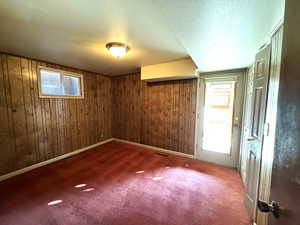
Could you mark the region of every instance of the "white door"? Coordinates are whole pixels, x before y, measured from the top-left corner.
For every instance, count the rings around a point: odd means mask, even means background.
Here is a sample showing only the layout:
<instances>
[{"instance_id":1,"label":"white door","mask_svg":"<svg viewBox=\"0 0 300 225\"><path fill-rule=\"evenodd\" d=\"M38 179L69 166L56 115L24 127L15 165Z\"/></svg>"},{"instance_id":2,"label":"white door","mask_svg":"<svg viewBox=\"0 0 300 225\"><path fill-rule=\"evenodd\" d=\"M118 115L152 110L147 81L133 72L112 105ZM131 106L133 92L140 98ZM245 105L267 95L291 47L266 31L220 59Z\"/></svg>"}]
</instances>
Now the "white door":
<instances>
[{"instance_id":1,"label":"white door","mask_svg":"<svg viewBox=\"0 0 300 225\"><path fill-rule=\"evenodd\" d=\"M264 135L264 128L267 97L267 92L269 76L270 48L269 44L259 52L257 54L255 60L254 74L253 89L250 126L250 137L248 137L248 142L247 146L248 150L246 176L246 204L252 217L255 218L257 198L257 194L258 190L261 161L262 147Z\"/></svg>"},{"instance_id":2,"label":"white door","mask_svg":"<svg viewBox=\"0 0 300 225\"><path fill-rule=\"evenodd\" d=\"M209 75L201 76L200 81L199 100L199 117L197 127L198 132L196 157L201 160L207 161L231 167L236 167L238 162L240 131L240 120L242 107L243 89L243 72L237 73L224 73L216 75Z\"/></svg>"}]
</instances>

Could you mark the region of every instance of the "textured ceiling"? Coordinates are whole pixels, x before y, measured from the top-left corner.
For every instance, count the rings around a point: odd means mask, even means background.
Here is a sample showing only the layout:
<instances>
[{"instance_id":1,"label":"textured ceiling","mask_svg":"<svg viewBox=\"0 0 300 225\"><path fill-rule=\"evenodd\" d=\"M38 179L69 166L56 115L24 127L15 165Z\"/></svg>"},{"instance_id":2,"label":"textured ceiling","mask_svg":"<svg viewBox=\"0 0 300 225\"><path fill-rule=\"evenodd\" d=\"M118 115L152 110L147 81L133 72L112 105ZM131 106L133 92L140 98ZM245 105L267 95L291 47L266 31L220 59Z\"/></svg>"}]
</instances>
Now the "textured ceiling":
<instances>
[{"instance_id":1,"label":"textured ceiling","mask_svg":"<svg viewBox=\"0 0 300 225\"><path fill-rule=\"evenodd\" d=\"M198 67L200 71L207 72L247 67L254 62L255 54L260 47L265 44L271 33L283 18L285 1L283 0L190 0L186 1L178 0L154 0L156 7L160 9L165 19L170 25L176 36L181 42Z\"/></svg>"},{"instance_id":2,"label":"textured ceiling","mask_svg":"<svg viewBox=\"0 0 300 225\"><path fill-rule=\"evenodd\" d=\"M41 1L33 0L2 0L0 6L0 51L22 55L86 70L112 75L127 73L138 70L140 66L165 62L191 56L201 71L212 71L237 68L248 66L252 62L255 52L265 40L272 28L281 19L283 12L283 0L277 0L174 0L62 0L45 0ZM105 48L105 44L112 41L119 41L127 43L131 48L127 57L120 59L112 58Z\"/></svg>"}]
</instances>

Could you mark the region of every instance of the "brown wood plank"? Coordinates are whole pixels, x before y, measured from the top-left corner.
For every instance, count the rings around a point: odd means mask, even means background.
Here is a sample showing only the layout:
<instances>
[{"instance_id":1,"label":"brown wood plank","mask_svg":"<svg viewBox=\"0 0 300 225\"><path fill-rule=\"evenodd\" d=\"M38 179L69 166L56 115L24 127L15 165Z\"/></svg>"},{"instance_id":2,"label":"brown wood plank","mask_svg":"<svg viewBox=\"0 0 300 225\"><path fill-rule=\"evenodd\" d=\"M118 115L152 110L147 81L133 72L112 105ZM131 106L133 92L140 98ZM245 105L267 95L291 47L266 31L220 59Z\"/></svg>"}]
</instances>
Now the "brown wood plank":
<instances>
[{"instance_id":1,"label":"brown wood plank","mask_svg":"<svg viewBox=\"0 0 300 225\"><path fill-rule=\"evenodd\" d=\"M12 119L13 119L14 133L15 143L17 156L16 157L16 168L22 168L28 165L28 161L30 161L31 155L29 151L29 145L27 137L27 128L24 103L23 83L21 69L21 61L20 57L12 56L8 55L7 58L7 62L9 78L9 82L11 89L11 101L13 114Z\"/></svg>"},{"instance_id":2,"label":"brown wood plank","mask_svg":"<svg viewBox=\"0 0 300 225\"><path fill-rule=\"evenodd\" d=\"M35 86L35 79L33 71L33 67L32 60L28 60L28 66L29 84L29 88L31 103L30 108L32 115L31 117L32 121L32 127L33 133L30 135L32 135L33 147L35 162L40 162L40 158L39 145L38 137L37 120L36 114L35 95L35 90L34 92Z\"/></svg>"},{"instance_id":3,"label":"brown wood plank","mask_svg":"<svg viewBox=\"0 0 300 225\"><path fill-rule=\"evenodd\" d=\"M43 118L42 107L40 99L38 96L39 95L37 77L37 62L32 60L31 61L30 65L31 63L32 84L32 89L33 107L35 123L33 124L35 125L36 143L37 147L36 152L37 161L41 161L45 159L45 149L44 128L44 122Z\"/></svg>"},{"instance_id":4,"label":"brown wood plank","mask_svg":"<svg viewBox=\"0 0 300 225\"><path fill-rule=\"evenodd\" d=\"M38 160L35 153L36 153L35 130L34 125L34 121L33 104L31 96L31 90L32 86L31 81L31 75L29 69L29 60L22 58L21 59L21 71L23 86L24 103L25 113L26 127L28 146L27 144L28 152L28 156L29 158L27 162L26 161L27 165L31 165L32 162L37 162Z\"/></svg>"},{"instance_id":5,"label":"brown wood plank","mask_svg":"<svg viewBox=\"0 0 300 225\"><path fill-rule=\"evenodd\" d=\"M0 144L1 148L0 153L0 174L4 174L13 170L15 166L15 156L16 158L15 149L15 143L13 138L12 119L11 102L9 85L6 59L5 55L0 54L0 125L1 123L0 130Z\"/></svg>"},{"instance_id":6,"label":"brown wood plank","mask_svg":"<svg viewBox=\"0 0 300 225\"><path fill-rule=\"evenodd\" d=\"M173 127L172 125L174 132L173 140L174 146L174 151L179 151L179 146L180 142L179 141L180 129L180 125L179 110L181 106L180 103L180 97L179 99L180 93L180 81L174 81L174 108Z\"/></svg>"}]
</instances>

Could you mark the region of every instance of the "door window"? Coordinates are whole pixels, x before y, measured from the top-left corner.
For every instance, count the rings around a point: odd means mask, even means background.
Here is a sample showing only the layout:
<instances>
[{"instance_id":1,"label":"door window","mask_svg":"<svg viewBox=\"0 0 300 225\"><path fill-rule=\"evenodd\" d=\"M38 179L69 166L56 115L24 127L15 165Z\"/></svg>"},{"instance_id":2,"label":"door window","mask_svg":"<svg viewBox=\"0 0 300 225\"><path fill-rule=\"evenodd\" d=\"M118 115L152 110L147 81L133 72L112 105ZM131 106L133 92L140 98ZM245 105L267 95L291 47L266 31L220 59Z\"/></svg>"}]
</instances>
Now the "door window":
<instances>
[{"instance_id":1,"label":"door window","mask_svg":"<svg viewBox=\"0 0 300 225\"><path fill-rule=\"evenodd\" d=\"M226 81L222 82L206 82L205 87L204 117L203 138L203 150L221 153L230 154L231 152L232 129L233 119L233 112L235 85L235 81Z\"/></svg>"}]
</instances>

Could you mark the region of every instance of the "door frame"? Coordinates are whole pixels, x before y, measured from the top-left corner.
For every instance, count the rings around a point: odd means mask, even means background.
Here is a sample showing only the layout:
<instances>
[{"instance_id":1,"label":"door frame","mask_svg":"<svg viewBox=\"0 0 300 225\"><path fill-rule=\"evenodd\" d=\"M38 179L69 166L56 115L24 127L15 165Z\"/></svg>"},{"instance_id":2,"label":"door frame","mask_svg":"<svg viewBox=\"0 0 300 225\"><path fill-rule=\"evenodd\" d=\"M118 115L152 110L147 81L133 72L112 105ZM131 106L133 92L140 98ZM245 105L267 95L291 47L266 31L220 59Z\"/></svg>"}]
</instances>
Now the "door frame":
<instances>
[{"instance_id":1,"label":"door frame","mask_svg":"<svg viewBox=\"0 0 300 225\"><path fill-rule=\"evenodd\" d=\"M247 149L247 139L250 135L250 120L251 112L252 98L254 75L254 64L250 67L249 67L245 75L244 90L245 90L244 94L243 107L244 107L243 114L243 118L241 130L240 151L240 156L238 169L242 177L244 184L246 184L247 154L248 156Z\"/></svg>"},{"instance_id":2,"label":"door frame","mask_svg":"<svg viewBox=\"0 0 300 225\"><path fill-rule=\"evenodd\" d=\"M197 88L196 111L196 115L195 138L195 152L194 157L199 160L203 160L203 158L199 158L202 145L201 140L202 134L203 119L204 97L204 92L205 90L203 84L204 79L220 79L220 81L227 81L231 79L236 79L240 82L241 94L239 102L243 104L244 94L244 88L245 84L244 80L245 80L246 69L238 69L236 70L225 71L205 73L200 74L197 83ZM237 147L240 148L241 126L242 128L244 106L242 105L238 114L239 120L238 122L239 132L236 139L236 143ZM240 150L238 149L234 157L234 168L238 168L239 164ZM235 111L233 115L235 117ZM236 102L236 98L234 101Z\"/></svg>"}]
</instances>

